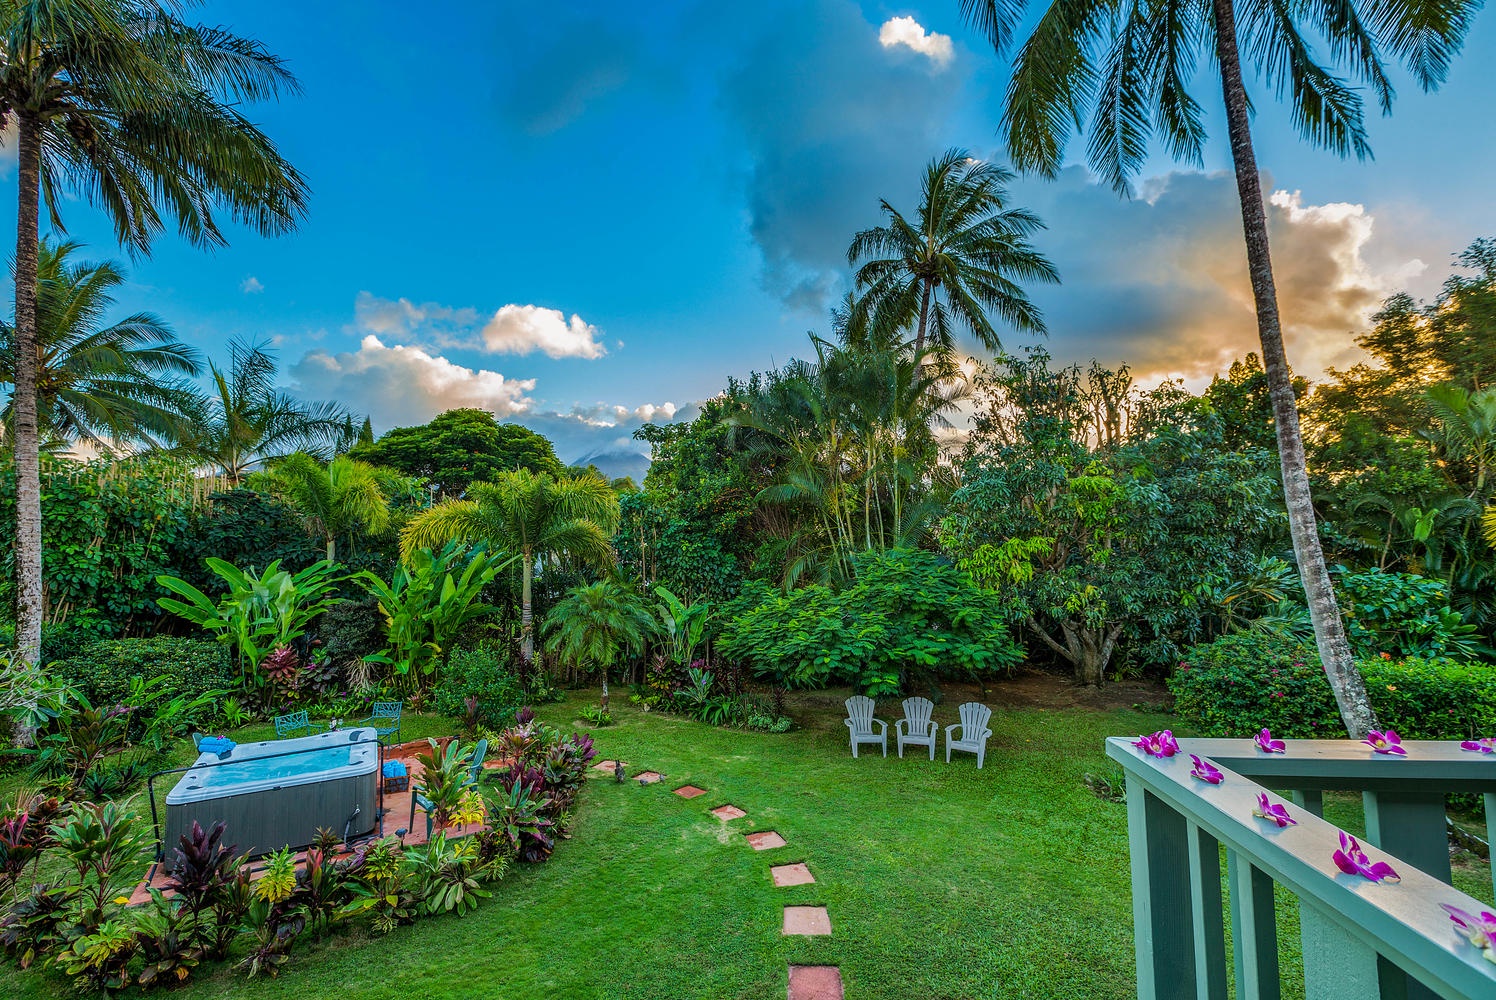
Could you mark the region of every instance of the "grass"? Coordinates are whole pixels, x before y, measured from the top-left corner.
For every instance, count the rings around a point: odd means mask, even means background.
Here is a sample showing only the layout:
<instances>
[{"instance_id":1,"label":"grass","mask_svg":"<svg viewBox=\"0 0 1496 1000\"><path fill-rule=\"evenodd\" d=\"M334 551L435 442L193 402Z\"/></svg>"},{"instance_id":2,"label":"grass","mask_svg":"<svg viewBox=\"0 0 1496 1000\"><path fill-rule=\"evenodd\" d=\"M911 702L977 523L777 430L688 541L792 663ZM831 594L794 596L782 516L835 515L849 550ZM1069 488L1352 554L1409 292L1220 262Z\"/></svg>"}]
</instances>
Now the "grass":
<instances>
[{"instance_id":1,"label":"grass","mask_svg":"<svg viewBox=\"0 0 1496 1000\"><path fill-rule=\"evenodd\" d=\"M616 725L595 732L600 756L663 772L667 781L647 787L605 779L588 782L572 833L545 865L516 867L478 911L464 918L431 918L373 941L360 926L341 929L323 943L299 946L279 979L250 981L227 971L203 974L172 994L188 998L443 998L549 996L569 998L758 998L784 995L787 963L839 964L850 998L1130 998L1135 994L1125 807L1096 798L1083 784L1086 773L1116 774L1102 752L1102 738L1169 726L1170 717L1128 710L998 709L984 770L963 754L949 766L918 756L882 759L874 748L855 761L847 753L839 691L792 699L791 713L802 728L779 736L724 730L615 703ZM827 905L835 933L829 938L787 939L780 935L781 907L789 902ZM61 997L73 994L60 976L7 969L7 997ZM768 879L769 864L806 861L817 883L777 890ZM550 723L571 727L589 692L540 710ZM789 841L781 850L753 852L741 833L774 828ZM1458 878L1466 892L1489 897L1489 871L1462 865ZM1355 830L1360 818L1353 799L1330 799L1330 818ZM724 825L706 811L728 801L748 811L748 817ZM1286 970L1297 960L1291 907L1283 931ZM689 782L710 794L686 801L670 791ZM954 703L937 708L937 719L954 722Z\"/></svg>"}]
</instances>

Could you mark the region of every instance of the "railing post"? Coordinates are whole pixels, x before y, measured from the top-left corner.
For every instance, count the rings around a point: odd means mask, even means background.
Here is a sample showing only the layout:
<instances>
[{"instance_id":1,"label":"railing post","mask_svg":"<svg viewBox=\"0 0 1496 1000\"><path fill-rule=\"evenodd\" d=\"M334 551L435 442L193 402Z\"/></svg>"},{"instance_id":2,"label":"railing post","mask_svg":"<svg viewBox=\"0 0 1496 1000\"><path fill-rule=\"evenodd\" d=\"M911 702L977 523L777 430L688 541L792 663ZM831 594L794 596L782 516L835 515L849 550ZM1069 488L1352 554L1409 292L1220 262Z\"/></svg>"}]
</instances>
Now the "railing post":
<instances>
[{"instance_id":1,"label":"railing post","mask_svg":"<svg viewBox=\"0 0 1496 1000\"><path fill-rule=\"evenodd\" d=\"M1496 793L1485 793L1484 799L1487 827L1487 844L1496 854ZM1493 902L1496 902L1496 855L1487 859L1491 864L1491 869L1493 884Z\"/></svg>"},{"instance_id":2,"label":"railing post","mask_svg":"<svg viewBox=\"0 0 1496 1000\"><path fill-rule=\"evenodd\" d=\"M1409 862L1415 867L1447 884L1452 884L1452 878L1444 794L1440 792L1408 792L1368 791L1363 793L1367 840L1376 846ZM1416 1000L1433 1000L1437 995L1432 991L1411 980L1400 969L1383 962L1383 989L1393 991L1390 995Z\"/></svg>"},{"instance_id":3,"label":"railing post","mask_svg":"<svg viewBox=\"0 0 1496 1000\"><path fill-rule=\"evenodd\" d=\"M1367 791L1363 793L1367 840L1377 847L1400 858L1449 885L1452 880L1444 796L1442 792Z\"/></svg>"},{"instance_id":4,"label":"railing post","mask_svg":"<svg viewBox=\"0 0 1496 1000\"><path fill-rule=\"evenodd\" d=\"M1388 967L1387 988L1384 992L1381 966L1385 964L1373 949L1341 927L1334 919L1306 900L1300 900L1301 937L1305 977L1305 996L1311 1000L1399 1000L1406 977L1393 967Z\"/></svg>"},{"instance_id":5,"label":"railing post","mask_svg":"<svg viewBox=\"0 0 1496 1000\"><path fill-rule=\"evenodd\" d=\"M1195 976L1197 995L1205 1000L1227 1000L1228 990L1226 971L1224 919L1221 886L1220 844L1215 838L1190 821L1188 825L1189 862L1195 960Z\"/></svg>"},{"instance_id":6,"label":"railing post","mask_svg":"<svg viewBox=\"0 0 1496 1000\"><path fill-rule=\"evenodd\" d=\"M1127 789L1138 994L1139 1000L1198 1000L1192 877L1199 871L1191 865L1190 826L1182 815L1129 776Z\"/></svg>"},{"instance_id":7,"label":"railing post","mask_svg":"<svg viewBox=\"0 0 1496 1000\"><path fill-rule=\"evenodd\" d=\"M1234 851L1228 851L1228 859L1236 982L1238 1000L1279 1000L1281 992L1272 879Z\"/></svg>"},{"instance_id":8,"label":"railing post","mask_svg":"<svg viewBox=\"0 0 1496 1000\"><path fill-rule=\"evenodd\" d=\"M1311 790L1295 790L1291 792L1294 802L1306 811L1318 817L1323 819L1323 791L1316 789Z\"/></svg>"}]
</instances>

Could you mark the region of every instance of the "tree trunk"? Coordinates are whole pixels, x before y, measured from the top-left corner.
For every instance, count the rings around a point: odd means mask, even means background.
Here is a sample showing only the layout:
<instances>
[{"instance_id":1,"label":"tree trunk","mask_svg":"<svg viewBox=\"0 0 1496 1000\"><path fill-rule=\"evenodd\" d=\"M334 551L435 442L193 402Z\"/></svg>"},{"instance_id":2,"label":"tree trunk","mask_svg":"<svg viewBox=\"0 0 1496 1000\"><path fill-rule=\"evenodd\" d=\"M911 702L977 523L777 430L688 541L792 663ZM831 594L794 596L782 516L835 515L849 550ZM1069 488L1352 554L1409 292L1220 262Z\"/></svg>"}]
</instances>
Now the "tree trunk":
<instances>
[{"instance_id":1,"label":"tree trunk","mask_svg":"<svg viewBox=\"0 0 1496 1000\"><path fill-rule=\"evenodd\" d=\"M926 281L923 285L921 308L915 343L915 356L918 360L923 349L927 334L927 326L929 309L931 297L931 285Z\"/></svg>"},{"instance_id":2,"label":"tree trunk","mask_svg":"<svg viewBox=\"0 0 1496 1000\"><path fill-rule=\"evenodd\" d=\"M602 669L602 685L600 706L603 713L608 713L609 708L608 668L605 665Z\"/></svg>"},{"instance_id":3,"label":"tree trunk","mask_svg":"<svg viewBox=\"0 0 1496 1000\"><path fill-rule=\"evenodd\" d=\"M1376 726L1376 718L1351 653L1318 536L1297 409L1284 346L1269 247L1266 214L1251 135L1247 97L1242 78L1232 0L1213 0L1217 52L1263 358L1273 412L1288 517L1295 555L1313 625L1318 651L1348 733L1359 739Z\"/></svg>"},{"instance_id":4,"label":"tree trunk","mask_svg":"<svg viewBox=\"0 0 1496 1000\"><path fill-rule=\"evenodd\" d=\"M523 663L528 667L533 662L534 652L532 598L532 586L534 559L532 552L523 552L522 557L521 633L521 655Z\"/></svg>"},{"instance_id":5,"label":"tree trunk","mask_svg":"<svg viewBox=\"0 0 1496 1000\"><path fill-rule=\"evenodd\" d=\"M326 541L325 556L326 560L330 563L336 563L336 542L334 536L329 535Z\"/></svg>"},{"instance_id":6,"label":"tree trunk","mask_svg":"<svg viewBox=\"0 0 1496 1000\"><path fill-rule=\"evenodd\" d=\"M41 630L44 614L43 594L42 515L39 464L38 383L41 355L36 317L41 120L32 112L18 111L18 203L17 236L14 269L15 291L14 324L13 451L16 474L16 536L14 556L16 583L16 647L26 664L40 665ZM34 732L22 726L15 734L18 745L28 745L34 741ZM19 700L27 706L35 704L36 691L30 691Z\"/></svg>"},{"instance_id":7,"label":"tree trunk","mask_svg":"<svg viewBox=\"0 0 1496 1000\"><path fill-rule=\"evenodd\" d=\"M1104 686L1106 671L1122 629L1119 624L1102 631L1064 622L1059 623L1065 641L1063 645L1050 636L1031 615L1027 620L1030 629L1053 651L1073 667L1075 681L1080 684L1099 688Z\"/></svg>"}]
</instances>

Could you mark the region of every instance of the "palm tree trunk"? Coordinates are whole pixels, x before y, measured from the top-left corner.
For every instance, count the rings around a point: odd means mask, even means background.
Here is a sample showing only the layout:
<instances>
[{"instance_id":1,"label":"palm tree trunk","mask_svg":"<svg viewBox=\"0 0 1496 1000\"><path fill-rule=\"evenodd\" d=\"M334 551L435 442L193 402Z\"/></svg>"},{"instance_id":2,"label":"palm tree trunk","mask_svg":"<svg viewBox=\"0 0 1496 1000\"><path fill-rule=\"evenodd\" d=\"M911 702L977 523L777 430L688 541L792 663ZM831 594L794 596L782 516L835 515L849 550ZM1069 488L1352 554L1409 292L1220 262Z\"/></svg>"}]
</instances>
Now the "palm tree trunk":
<instances>
[{"instance_id":1,"label":"palm tree trunk","mask_svg":"<svg viewBox=\"0 0 1496 1000\"><path fill-rule=\"evenodd\" d=\"M527 551L522 553L521 610L521 655L523 663L527 667L532 663L534 655L532 596L532 587L534 558L533 553Z\"/></svg>"},{"instance_id":2,"label":"palm tree trunk","mask_svg":"<svg viewBox=\"0 0 1496 1000\"><path fill-rule=\"evenodd\" d=\"M41 629L44 615L41 519L42 515L39 464L38 391L40 352L36 319L41 121L34 113L19 111L18 117L18 210L14 278L15 282L14 335L15 342L14 381L12 400L16 478L16 539L15 543L16 609L16 646L24 661L35 666L40 662ZM20 728L15 735L18 745L30 745L35 733ZM35 692L27 692L22 700L29 705L34 702Z\"/></svg>"},{"instance_id":3,"label":"palm tree trunk","mask_svg":"<svg viewBox=\"0 0 1496 1000\"><path fill-rule=\"evenodd\" d=\"M921 308L914 349L915 357L919 358L924 347L927 331L928 316L931 298L931 286L927 280L923 284Z\"/></svg>"},{"instance_id":4,"label":"palm tree trunk","mask_svg":"<svg viewBox=\"0 0 1496 1000\"><path fill-rule=\"evenodd\" d=\"M336 543L335 536L329 535L326 540L325 555L327 562L332 563L336 563Z\"/></svg>"},{"instance_id":5,"label":"palm tree trunk","mask_svg":"<svg viewBox=\"0 0 1496 1000\"><path fill-rule=\"evenodd\" d=\"M1265 372L1269 387L1291 535L1321 660L1348 732L1359 739L1376 726L1376 718L1351 653L1318 536L1297 409L1283 339L1270 255L1265 206L1251 137L1248 102L1242 78L1232 0L1213 0L1218 58Z\"/></svg>"}]
</instances>

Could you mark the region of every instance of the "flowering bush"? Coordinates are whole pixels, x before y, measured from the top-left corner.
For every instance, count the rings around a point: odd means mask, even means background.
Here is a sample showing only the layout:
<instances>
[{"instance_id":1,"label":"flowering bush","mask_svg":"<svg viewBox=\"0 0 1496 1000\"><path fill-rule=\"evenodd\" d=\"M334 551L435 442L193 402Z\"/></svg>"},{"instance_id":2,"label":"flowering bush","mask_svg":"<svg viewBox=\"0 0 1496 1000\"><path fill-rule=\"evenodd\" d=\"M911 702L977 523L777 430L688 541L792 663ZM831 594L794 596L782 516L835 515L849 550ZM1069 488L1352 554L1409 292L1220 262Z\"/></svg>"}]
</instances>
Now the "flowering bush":
<instances>
[{"instance_id":1,"label":"flowering bush","mask_svg":"<svg viewBox=\"0 0 1496 1000\"><path fill-rule=\"evenodd\" d=\"M1345 732L1315 650L1277 638L1241 632L1191 650L1169 681L1177 713L1196 732L1205 736L1251 738L1266 725L1277 738L1344 738ZM1405 739L1464 739L1484 737L1496 731L1496 666L1439 659L1394 659L1379 657L1358 662L1381 725L1394 729Z\"/></svg>"}]
</instances>

